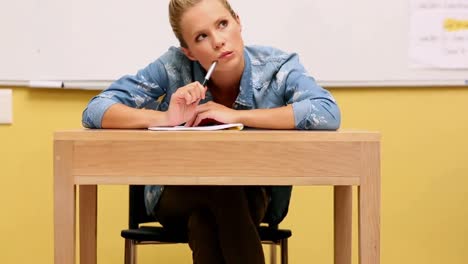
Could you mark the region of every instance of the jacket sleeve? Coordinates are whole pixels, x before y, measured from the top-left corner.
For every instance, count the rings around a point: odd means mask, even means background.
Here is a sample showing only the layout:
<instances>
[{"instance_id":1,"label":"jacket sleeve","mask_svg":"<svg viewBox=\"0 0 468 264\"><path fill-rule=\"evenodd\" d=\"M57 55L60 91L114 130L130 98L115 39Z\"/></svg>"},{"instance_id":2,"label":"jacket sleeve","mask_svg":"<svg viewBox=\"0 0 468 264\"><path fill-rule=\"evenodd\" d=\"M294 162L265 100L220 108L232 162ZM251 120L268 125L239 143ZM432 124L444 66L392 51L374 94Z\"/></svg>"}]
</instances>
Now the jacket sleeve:
<instances>
[{"instance_id":1,"label":"jacket sleeve","mask_svg":"<svg viewBox=\"0 0 468 264\"><path fill-rule=\"evenodd\" d=\"M287 104L292 104L294 115L296 129L307 130L336 130L340 127L341 117L340 109L332 95L326 90L317 84L313 77L311 77L300 63L297 55L293 54L282 66L277 75L283 78L278 78L283 80L281 85L284 85L284 96Z\"/></svg>"},{"instance_id":2,"label":"jacket sleeve","mask_svg":"<svg viewBox=\"0 0 468 264\"><path fill-rule=\"evenodd\" d=\"M152 105L156 104L156 100L162 95L166 93L166 89L168 82L167 73L163 64L159 58L142 70L138 71L136 75L127 75L112 83L109 87L93 98L90 101L82 114L82 123L85 128L101 128L101 124L103 116L107 109L114 104L119 103L136 108L147 108Z\"/></svg>"}]
</instances>

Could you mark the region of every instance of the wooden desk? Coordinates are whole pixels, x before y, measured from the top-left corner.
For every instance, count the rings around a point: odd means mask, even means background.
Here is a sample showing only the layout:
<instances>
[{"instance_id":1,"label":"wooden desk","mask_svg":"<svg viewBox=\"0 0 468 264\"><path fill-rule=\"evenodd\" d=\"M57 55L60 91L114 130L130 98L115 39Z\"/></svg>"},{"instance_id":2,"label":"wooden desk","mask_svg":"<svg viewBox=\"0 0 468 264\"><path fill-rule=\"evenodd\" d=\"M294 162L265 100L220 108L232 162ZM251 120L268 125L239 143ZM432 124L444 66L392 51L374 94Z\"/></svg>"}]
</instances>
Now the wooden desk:
<instances>
[{"instance_id":1,"label":"wooden desk","mask_svg":"<svg viewBox=\"0 0 468 264\"><path fill-rule=\"evenodd\" d=\"M241 131L191 132L160 132L137 130L77 130L54 133L54 212L55 264L70 264L75 262L75 228L76 186L79 186L80 206L79 210L81 263L96 264L96 249L97 185L110 184L214 185L334 185L335 224L335 264L351 264L351 238L352 186L358 186L359 230L359 258L361 264L380 264L380 133L345 131L333 132L249 130Z\"/></svg>"}]
</instances>

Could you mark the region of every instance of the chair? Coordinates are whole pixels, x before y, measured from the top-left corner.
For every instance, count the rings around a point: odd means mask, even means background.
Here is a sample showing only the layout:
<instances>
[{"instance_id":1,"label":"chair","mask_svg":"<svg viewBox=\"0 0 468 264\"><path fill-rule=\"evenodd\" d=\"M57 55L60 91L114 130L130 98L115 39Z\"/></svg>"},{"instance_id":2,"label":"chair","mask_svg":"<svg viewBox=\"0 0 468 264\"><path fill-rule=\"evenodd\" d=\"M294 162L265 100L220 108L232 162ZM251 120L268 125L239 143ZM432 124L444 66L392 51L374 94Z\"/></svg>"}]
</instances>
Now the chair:
<instances>
[{"instance_id":1,"label":"chair","mask_svg":"<svg viewBox=\"0 0 468 264\"><path fill-rule=\"evenodd\" d=\"M144 185L131 185L129 188L129 229L121 231L121 235L125 240L125 264L136 264L136 246L148 244L163 244L188 243L187 233L170 233L162 227L156 226L149 226L139 225L145 223L154 222L154 219L147 215L144 203ZM281 264L288 264L288 239L292 234L291 230L283 229L278 229L278 225L269 225L267 226L261 225L258 230L263 244L270 244L271 264L276 264L276 246L280 246L281 258Z\"/></svg>"}]
</instances>

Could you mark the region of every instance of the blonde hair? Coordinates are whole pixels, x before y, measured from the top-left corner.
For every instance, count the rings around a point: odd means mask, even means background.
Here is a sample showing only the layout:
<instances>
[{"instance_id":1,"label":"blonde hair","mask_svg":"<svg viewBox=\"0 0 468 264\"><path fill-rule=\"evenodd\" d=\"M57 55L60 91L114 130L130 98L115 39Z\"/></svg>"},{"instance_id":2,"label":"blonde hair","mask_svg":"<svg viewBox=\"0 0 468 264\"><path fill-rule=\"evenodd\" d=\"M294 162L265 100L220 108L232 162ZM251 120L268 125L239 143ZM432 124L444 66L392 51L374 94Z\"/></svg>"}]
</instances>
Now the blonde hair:
<instances>
[{"instance_id":1,"label":"blonde hair","mask_svg":"<svg viewBox=\"0 0 468 264\"><path fill-rule=\"evenodd\" d=\"M186 11L202 1L204 0L170 0L169 7L169 18L172 29L176 37L179 41L181 46L186 48L187 44L183 38L180 23L183 15ZM237 14L232 8L228 1L229 0L218 0L230 13L234 18L237 18Z\"/></svg>"}]
</instances>

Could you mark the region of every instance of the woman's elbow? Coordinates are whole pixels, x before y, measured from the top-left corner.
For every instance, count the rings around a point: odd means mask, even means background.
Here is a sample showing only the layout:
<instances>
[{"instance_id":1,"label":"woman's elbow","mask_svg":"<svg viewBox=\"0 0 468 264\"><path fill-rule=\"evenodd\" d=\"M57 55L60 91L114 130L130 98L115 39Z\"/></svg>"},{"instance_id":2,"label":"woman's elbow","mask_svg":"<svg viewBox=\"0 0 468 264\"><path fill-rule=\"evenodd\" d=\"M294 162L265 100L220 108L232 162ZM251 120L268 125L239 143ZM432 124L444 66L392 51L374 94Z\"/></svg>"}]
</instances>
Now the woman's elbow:
<instances>
[{"instance_id":1,"label":"woman's elbow","mask_svg":"<svg viewBox=\"0 0 468 264\"><path fill-rule=\"evenodd\" d=\"M341 122L341 113L339 107L336 105L330 109L328 109L329 117L326 123L327 128L325 129L330 130L337 130L340 128Z\"/></svg>"},{"instance_id":2,"label":"woman's elbow","mask_svg":"<svg viewBox=\"0 0 468 264\"><path fill-rule=\"evenodd\" d=\"M326 126L325 130L338 130L340 127L341 123L341 119L340 117L336 118L337 117L333 118L326 124Z\"/></svg>"},{"instance_id":3,"label":"woman's elbow","mask_svg":"<svg viewBox=\"0 0 468 264\"><path fill-rule=\"evenodd\" d=\"M339 129L341 121L340 116L338 115L326 115L318 116L313 114L308 118L307 118L301 122L296 126L297 129L302 130L335 130Z\"/></svg>"},{"instance_id":4,"label":"woman's elbow","mask_svg":"<svg viewBox=\"0 0 468 264\"><path fill-rule=\"evenodd\" d=\"M322 106L322 110L312 113L303 121L302 128L306 130L328 130L333 131L339 129L341 124L341 115L339 107L336 104L330 105L327 104L326 106Z\"/></svg>"},{"instance_id":5,"label":"woman's elbow","mask_svg":"<svg viewBox=\"0 0 468 264\"><path fill-rule=\"evenodd\" d=\"M329 112L330 116L328 124L328 130L337 130L340 128L341 122L341 113L339 108L336 104L331 110L330 108Z\"/></svg>"},{"instance_id":6,"label":"woman's elbow","mask_svg":"<svg viewBox=\"0 0 468 264\"><path fill-rule=\"evenodd\" d=\"M82 118L81 122L83 127L86 128L99 128L94 124L93 119L90 115L90 112L86 110L88 110L89 109L85 109L82 114Z\"/></svg>"}]
</instances>

